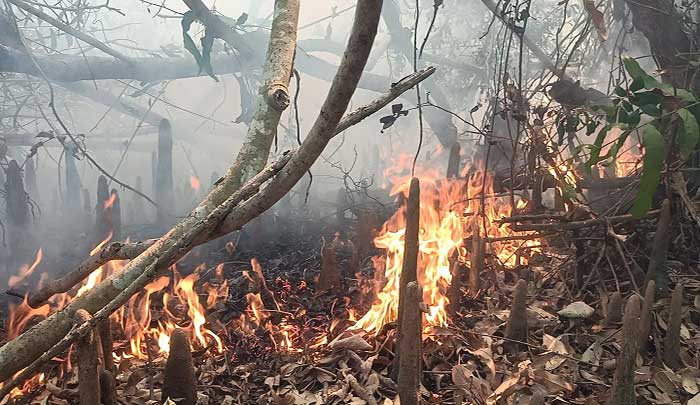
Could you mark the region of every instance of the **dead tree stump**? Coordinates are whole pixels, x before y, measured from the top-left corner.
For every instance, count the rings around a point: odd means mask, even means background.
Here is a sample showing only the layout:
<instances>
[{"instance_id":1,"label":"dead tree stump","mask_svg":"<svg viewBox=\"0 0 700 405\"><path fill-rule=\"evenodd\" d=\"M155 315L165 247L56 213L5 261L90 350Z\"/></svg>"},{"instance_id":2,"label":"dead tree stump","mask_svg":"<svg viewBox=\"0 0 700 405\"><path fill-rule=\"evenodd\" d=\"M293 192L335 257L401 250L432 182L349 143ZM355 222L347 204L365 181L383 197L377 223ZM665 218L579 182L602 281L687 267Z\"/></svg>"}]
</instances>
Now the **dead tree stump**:
<instances>
[{"instance_id":1,"label":"dead tree stump","mask_svg":"<svg viewBox=\"0 0 700 405\"><path fill-rule=\"evenodd\" d=\"M117 393L116 390L116 382L112 372L104 369L100 371L99 380L100 389L102 404L105 405L118 405L116 397Z\"/></svg>"},{"instance_id":2,"label":"dead tree stump","mask_svg":"<svg viewBox=\"0 0 700 405\"><path fill-rule=\"evenodd\" d=\"M655 299L655 290L656 288L654 280L650 280L646 287L640 322L639 345L639 351L643 356L647 354L648 351L649 337L651 330L651 324L653 316L653 307Z\"/></svg>"},{"instance_id":3,"label":"dead tree stump","mask_svg":"<svg viewBox=\"0 0 700 405\"><path fill-rule=\"evenodd\" d=\"M664 341L663 354L663 360L666 365L672 369L676 370L682 367L682 362L680 356L680 337L682 318L682 311L683 289L682 284L678 283L672 294L669 310L669 317L667 323L667 329Z\"/></svg>"},{"instance_id":4,"label":"dead tree stump","mask_svg":"<svg viewBox=\"0 0 700 405\"><path fill-rule=\"evenodd\" d=\"M191 352L189 339L184 331L180 329L176 329L171 335L170 344L170 352L165 366L163 386L161 390L162 394L161 398L163 402L168 398L178 404L185 405L196 405L197 397L197 387L194 372L194 367Z\"/></svg>"},{"instance_id":5,"label":"dead tree stump","mask_svg":"<svg viewBox=\"0 0 700 405\"><path fill-rule=\"evenodd\" d=\"M159 130L158 143L157 164L155 176L155 192L157 207L157 220L158 224L167 225L173 213L174 203L172 164L172 153L173 145L171 124L165 119L160 122Z\"/></svg>"},{"instance_id":6,"label":"dead tree stump","mask_svg":"<svg viewBox=\"0 0 700 405\"><path fill-rule=\"evenodd\" d=\"M623 321L623 326L624 342L616 363L617 366L614 375L611 399L606 403L609 405L636 405L636 398L634 384L634 375L636 368L636 362L638 350L638 326L640 311L639 296L633 295L628 301L626 305Z\"/></svg>"},{"instance_id":7,"label":"dead tree stump","mask_svg":"<svg viewBox=\"0 0 700 405\"><path fill-rule=\"evenodd\" d=\"M480 231L480 216L475 216L472 223L472 249L470 259L469 284L469 290L472 295L477 295L481 288L481 277L484 268L485 246L485 242L481 236Z\"/></svg>"},{"instance_id":8,"label":"dead tree stump","mask_svg":"<svg viewBox=\"0 0 700 405\"><path fill-rule=\"evenodd\" d=\"M620 292L614 292L610 297L607 304L606 312L604 320L604 326L609 327L614 326L618 324L622 321L622 296Z\"/></svg>"},{"instance_id":9,"label":"dead tree stump","mask_svg":"<svg viewBox=\"0 0 700 405\"><path fill-rule=\"evenodd\" d=\"M16 160L11 160L8 165L6 172L6 181L5 185L7 214L8 220L11 225L20 226L26 226L29 221L29 213L30 213L28 196L24 188L21 169Z\"/></svg>"},{"instance_id":10,"label":"dead tree stump","mask_svg":"<svg viewBox=\"0 0 700 405\"><path fill-rule=\"evenodd\" d=\"M11 262L15 260L25 260L31 249L31 236L29 232L30 214L29 198L25 191L22 176L21 168L15 160L11 160L8 165L6 172L5 192L6 210L9 232L9 247Z\"/></svg>"},{"instance_id":11,"label":"dead tree stump","mask_svg":"<svg viewBox=\"0 0 700 405\"><path fill-rule=\"evenodd\" d=\"M404 296L404 315L399 329L401 346L401 354L398 366L398 377L397 381L399 398L402 405L419 405L419 396L421 365L422 323L422 313L421 309L422 295L422 289L415 281L411 281L406 286Z\"/></svg>"},{"instance_id":12,"label":"dead tree stump","mask_svg":"<svg viewBox=\"0 0 700 405\"><path fill-rule=\"evenodd\" d=\"M64 212L74 217L78 217L82 208L81 199L81 183L75 160L75 153L76 151L74 147L65 147L65 175L66 191L64 201Z\"/></svg>"},{"instance_id":13,"label":"dead tree stump","mask_svg":"<svg viewBox=\"0 0 700 405\"><path fill-rule=\"evenodd\" d=\"M111 330L111 319L108 317L102 321L98 323L98 327L97 329L100 337L100 341L102 349L103 360L104 368L112 373L116 373L116 367L114 363L113 352L113 340Z\"/></svg>"},{"instance_id":14,"label":"dead tree stump","mask_svg":"<svg viewBox=\"0 0 700 405\"><path fill-rule=\"evenodd\" d=\"M36 170L35 165L35 156L30 156L26 161L24 165L24 170L25 176L24 178L26 190L29 195L31 199L38 202L40 200L39 191L37 184Z\"/></svg>"},{"instance_id":15,"label":"dead tree stump","mask_svg":"<svg viewBox=\"0 0 700 405\"><path fill-rule=\"evenodd\" d=\"M672 209L670 200L666 199L662 202L661 212L658 221L655 235L654 236L650 259L645 281L647 283L651 280L655 280L656 290L656 296L666 295L668 291L668 278L666 268L666 262L669 243L671 237L670 233L672 222Z\"/></svg>"},{"instance_id":16,"label":"dead tree stump","mask_svg":"<svg viewBox=\"0 0 700 405\"><path fill-rule=\"evenodd\" d=\"M456 248L450 258L450 264L451 282L448 290L449 310L450 315L454 318L457 316L460 306L461 296L462 295L461 290L462 285L461 282L462 264L459 260L459 253Z\"/></svg>"},{"instance_id":17,"label":"dead tree stump","mask_svg":"<svg viewBox=\"0 0 700 405\"><path fill-rule=\"evenodd\" d=\"M101 403L100 399L99 366L97 340L92 330L88 335L84 337L77 342L76 347L78 370L79 396L81 405L93 405ZM78 324L83 324L91 321L91 315L86 311L80 308L75 315L75 322Z\"/></svg>"},{"instance_id":18,"label":"dead tree stump","mask_svg":"<svg viewBox=\"0 0 700 405\"><path fill-rule=\"evenodd\" d=\"M324 291L339 291L340 287L340 273L338 267L336 237L333 241L327 242L324 241L321 251L321 271L319 277L317 288L319 292Z\"/></svg>"},{"instance_id":19,"label":"dead tree stump","mask_svg":"<svg viewBox=\"0 0 700 405\"><path fill-rule=\"evenodd\" d=\"M504 336L507 340L504 343L504 347L512 355L527 349L528 328L527 317L527 282L521 278L515 286L513 300Z\"/></svg>"},{"instance_id":20,"label":"dead tree stump","mask_svg":"<svg viewBox=\"0 0 700 405\"><path fill-rule=\"evenodd\" d=\"M83 209L84 213L88 218L92 218L93 210L91 199L89 194L89 190L87 188L83 188L82 190L83 204Z\"/></svg>"},{"instance_id":21,"label":"dead tree stump","mask_svg":"<svg viewBox=\"0 0 700 405\"><path fill-rule=\"evenodd\" d=\"M447 169L446 174L446 178L449 179L458 178L460 174L461 154L461 148L459 143L456 142L452 144L449 155Z\"/></svg>"},{"instance_id":22,"label":"dead tree stump","mask_svg":"<svg viewBox=\"0 0 700 405\"><path fill-rule=\"evenodd\" d=\"M417 282L417 275L419 247L420 211L420 187L419 180L415 177L411 179L406 211L406 221L405 244L402 268L399 281L399 294L398 315L397 324L400 331L403 323L403 315L406 305L406 293L409 282ZM403 352L401 345L401 334L398 335L396 343L394 363L394 378L398 376L397 372L400 370L400 358Z\"/></svg>"},{"instance_id":23,"label":"dead tree stump","mask_svg":"<svg viewBox=\"0 0 700 405\"><path fill-rule=\"evenodd\" d=\"M105 208L109 210L106 213L111 221L111 225L113 236L112 240L121 240L122 226L121 205L119 195L117 189L112 189L110 195L110 199L111 203L109 207Z\"/></svg>"},{"instance_id":24,"label":"dead tree stump","mask_svg":"<svg viewBox=\"0 0 700 405\"><path fill-rule=\"evenodd\" d=\"M107 179L104 175L98 178L97 188L95 210L95 244L99 243L107 238L112 229L111 228L111 218L106 212L106 206L110 196Z\"/></svg>"}]
</instances>

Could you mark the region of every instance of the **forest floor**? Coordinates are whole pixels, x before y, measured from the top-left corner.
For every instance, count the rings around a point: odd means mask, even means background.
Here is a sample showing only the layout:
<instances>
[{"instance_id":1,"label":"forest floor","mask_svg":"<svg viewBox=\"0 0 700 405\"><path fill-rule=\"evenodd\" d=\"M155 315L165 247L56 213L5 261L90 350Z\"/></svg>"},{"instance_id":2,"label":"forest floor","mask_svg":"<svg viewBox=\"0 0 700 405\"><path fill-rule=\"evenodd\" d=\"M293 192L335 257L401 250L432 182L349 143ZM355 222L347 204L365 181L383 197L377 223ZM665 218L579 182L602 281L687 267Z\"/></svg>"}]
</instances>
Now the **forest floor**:
<instances>
[{"instance_id":1,"label":"forest floor","mask_svg":"<svg viewBox=\"0 0 700 405\"><path fill-rule=\"evenodd\" d=\"M270 218L227 242L219 240L198 248L177 265L184 276L202 261L212 266L220 263L231 292L207 315L213 331L221 337L226 349L220 354L213 348L194 350L200 404L390 404L396 396L396 384L390 379L396 330L391 322L375 335L352 329L355 319L366 312L372 301L367 286L373 277L372 250L361 258L360 274L350 274L341 260L342 287L334 292L316 292L316 285L321 265L321 245L333 238L337 227L334 221L294 216ZM481 292L473 297L462 290L461 301L446 327L432 327L423 337L421 396L428 403L457 404L529 404L544 399L545 403L594 404L607 402L622 341L620 302L611 312L619 315L607 320L610 286L633 292L627 273L598 272L580 289L573 291L571 277L576 261L575 250L553 240L524 267L507 270L488 260ZM669 298L660 298L653 307L652 340L647 351L638 356L635 380L638 403L700 405L700 280L681 275L674 280L684 285L686 293L682 312L681 353L682 366L674 370L662 364L659 354L667 326ZM155 354L149 359L124 359L119 363L118 396L120 404L158 404L166 357ZM14 403L63 404L75 401L76 373L62 373L64 361L58 359L47 366L42 382L25 387L24 395L15 397ZM264 322L253 324L244 319L250 315L250 259L257 258L280 310L270 312ZM511 345L503 338L518 278L527 280L527 343ZM350 223L342 238L353 238L356 224ZM115 334L115 344L125 348L129 343ZM596 255L584 255L581 260L592 260ZM154 305L153 313L163 310ZM462 286L467 284L465 271Z\"/></svg>"}]
</instances>

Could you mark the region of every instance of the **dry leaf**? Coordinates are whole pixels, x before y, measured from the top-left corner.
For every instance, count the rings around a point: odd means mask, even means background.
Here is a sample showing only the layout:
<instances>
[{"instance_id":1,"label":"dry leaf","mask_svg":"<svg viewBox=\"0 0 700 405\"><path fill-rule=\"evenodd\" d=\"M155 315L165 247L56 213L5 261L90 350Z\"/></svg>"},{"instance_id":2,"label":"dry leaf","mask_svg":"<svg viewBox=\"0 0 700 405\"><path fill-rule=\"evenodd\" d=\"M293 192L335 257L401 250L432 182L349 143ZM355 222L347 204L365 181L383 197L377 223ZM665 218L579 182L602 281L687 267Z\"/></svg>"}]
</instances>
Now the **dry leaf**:
<instances>
[{"instance_id":1,"label":"dry leaf","mask_svg":"<svg viewBox=\"0 0 700 405\"><path fill-rule=\"evenodd\" d=\"M345 349L349 349L355 351L367 351L372 349L372 346L364 340L361 336L357 335L351 335L350 337L334 341L329 344L329 346L332 350L337 351Z\"/></svg>"},{"instance_id":2,"label":"dry leaf","mask_svg":"<svg viewBox=\"0 0 700 405\"><path fill-rule=\"evenodd\" d=\"M543 346L551 352L559 354L568 355L570 354L564 344L561 340L561 336L556 338L552 336L545 333L543 336ZM560 356L555 356L546 362L545 369L549 371L553 370L559 367L567 358Z\"/></svg>"},{"instance_id":3,"label":"dry leaf","mask_svg":"<svg viewBox=\"0 0 700 405\"><path fill-rule=\"evenodd\" d=\"M697 394L687 402L687 405L700 405L700 394Z\"/></svg>"},{"instance_id":4,"label":"dry leaf","mask_svg":"<svg viewBox=\"0 0 700 405\"><path fill-rule=\"evenodd\" d=\"M594 0L583 0L585 10L587 11L591 18L592 22L602 42L608 40L608 33L606 28L604 15L596 6Z\"/></svg>"},{"instance_id":5,"label":"dry leaf","mask_svg":"<svg viewBox=\"0 0 700 405\"><path fill-rule=\"evenodd\" d=\"M591 307L585 303L581 301L577 301L570 304L558 312L558 315L565 318L572 319L584 319L588 318L594 314L595 310Z\"/></svg>"},{"instance_id":6,"label":"dry leaf","mask_svg":"<svg viewBox=\"0 0 700 405\"><path fill-rule=\"evenodd\" d=\"M692 374L692 370L686 368L680 372L683 389L690 394L694 395L700 392L699 385L700 380Z\"/></svg>"}]
</instances>

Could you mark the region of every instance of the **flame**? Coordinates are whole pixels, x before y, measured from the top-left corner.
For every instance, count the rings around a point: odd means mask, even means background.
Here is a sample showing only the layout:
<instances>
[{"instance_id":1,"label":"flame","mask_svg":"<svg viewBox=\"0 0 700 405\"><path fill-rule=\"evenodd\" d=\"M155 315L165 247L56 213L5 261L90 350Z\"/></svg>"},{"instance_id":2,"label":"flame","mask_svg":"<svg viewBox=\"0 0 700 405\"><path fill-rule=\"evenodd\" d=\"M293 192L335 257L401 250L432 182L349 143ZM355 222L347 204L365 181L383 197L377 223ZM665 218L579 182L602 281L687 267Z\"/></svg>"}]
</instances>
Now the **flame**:
<instances>
[{"instance_id":1,"label":"flame","mask_svg":"<svg viewBox=\"0 0 700 405\"><path fill-rule=\"evenodd\" d=\"M6 325L7 333L7 339L11 340L18 336L26 327L32 319L36 317L41 318L46 318L50 313L50 308L48 304L45 304L36 309L31 307L28 303L28 298L26 295L21 304L9 304L9 311L10 315Z\"/></svg>"},{"instance_id":2,"label":"flame","mask_svg":"<svg viewBox=\"0 0 700 405\"><path fill-rule=\"evenodd\" d=\"M200 189L201 184L199 179L195 176L194 175L190 176L190 186L192 190L196 193L198 193Z\"/></svg>"},{"instance_id":3,"label":"flame","mask_svg":"<svg viewBox=\"0 0 700 405\"><path fill-rule=\"evenodd\" d=\"M79 289L76 295L77 298L82 295L86 292L90 290L98 283L103 279L104 266L100 266L89 275L87 279ZM90 252L90 256L97 254L112 238L114 232L110 231L106 238L102 241Z\"/></svg>"},{"instance_id":4,"label":"flame","mask_svg":"<svg viewBox=\"0 0 700 405\"><path fill-rule=\"evenodd\" d=\"M107 200L105 200L103 208L105 210L111 209L116 200L117 196L118 195L114 192L112 192Z\"/></svg>"},{"instance_id":5,"label":"flame","mask_svg":"<svg viewBox=\"0 0 700 405\"><path fill-rule=\"evenodd\" d=\"M43 253L41 248L39 248L36 254L34 262L29 266L25 264L19 270L19 274L17 275L10 276L8 284L11 288L16 286L26 280L31 275L41 262L43 257Z\"/></svg>"},{"instance_id":6,"label":"flame","mask_svg":"<svg viewBox=\"0 0 700 405\"><path fill-rule=\"evenodd\" d=\"M438 170L416 167L416 176L421 180L420 230L419 237L418 281L423 288L423 300L427 307L423 323L428 327L444 326L448 324L447 307L448 303L447 290L452 280L450 259L456 256L462 261L469 264L462 241L471 236L473 220L478 222L482 237L499 237L526 234L513 232L507 224L498 223L500 218L511 215L513 210L508 196L502 197L494 194L493 176L476 163L464 169L463 175L469 175L466 180L445 180ZM402 206L383 226L382 230L374 240L375 247L386 250L384 256L373 261L376 270L375 279L380 285L371 309L355 323L352 329L363 329L368 333L377 334L385 324L396 320L398 313L398 289L403 260L405 237L406 207ZM513 268L527 263L527 256L522 254L522 246L533 246L533 241L499 241L488 244L489 251L505 268ZM392 195L402 195L407 200L410 181L409 175L413 156L402 155L385 172L385 178L393 181ZM522 208L527 204L518 198L516 208ZM484 195L484 207L480 207L481 195Z\"/></svg>"},{"instance_id":7,"label":"flame","mask_svg":"<svg viewBox=\"0 0 700 405\"><path fill-rule=\"evenodd\" d=\"M182 278L175 265L171 267L173 283L169 277L164 276L156 280L147 286L142 293L131 298L127 305L127 312L118 312L114 319L121 324L129 343L131 356L142 359L147 358L150 342L157 346L159 353L168 355L170 347L169 342L171 333L178 328L183 329L189 336L193 346L205 349L211 347L220 354L224 351L223 339L206 327L207 319L206 315L207 309L211 308L217 303L219 298L228 296L229 287L226 281L217 286L206 283L201 288L207 292L206 308L201 304L199 296L195 290L195 286L205 265L199 265L192 274ZM162 309L153 327L154 318L151 313L151 308L154 301L151 296L162 293Z\"/></svg>"}]
</instances>

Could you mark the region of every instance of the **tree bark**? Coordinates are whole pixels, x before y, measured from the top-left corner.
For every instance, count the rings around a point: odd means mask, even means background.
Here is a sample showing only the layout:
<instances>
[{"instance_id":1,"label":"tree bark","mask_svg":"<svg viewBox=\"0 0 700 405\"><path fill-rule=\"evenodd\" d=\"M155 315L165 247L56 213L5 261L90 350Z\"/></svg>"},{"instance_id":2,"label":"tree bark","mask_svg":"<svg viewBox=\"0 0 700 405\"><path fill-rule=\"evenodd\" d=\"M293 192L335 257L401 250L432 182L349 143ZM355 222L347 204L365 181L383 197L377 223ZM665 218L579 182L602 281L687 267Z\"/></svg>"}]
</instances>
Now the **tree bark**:
<instances>
[{"instance_id":1,"label":"tree bark","mask_svg":"<svg viewBox=\"0 0 700 405\"><path fill-rule=\"evenodd\" d=\"M275 4L273 27L263 71L262 82L256 98L255 114L248 130L246 138L239 152L236 160L240 166L239 173L234 177L233 186L236 187L260 171L266 164L273 141L277 134L277 128L282 113L289 104L290 97L288 87L293 68L295 51L300 0L277 0ZM198 3L197 0L186 0L186 3ZM221 23L217 17L212 19Z\"/></svg>"}]
</instances>

